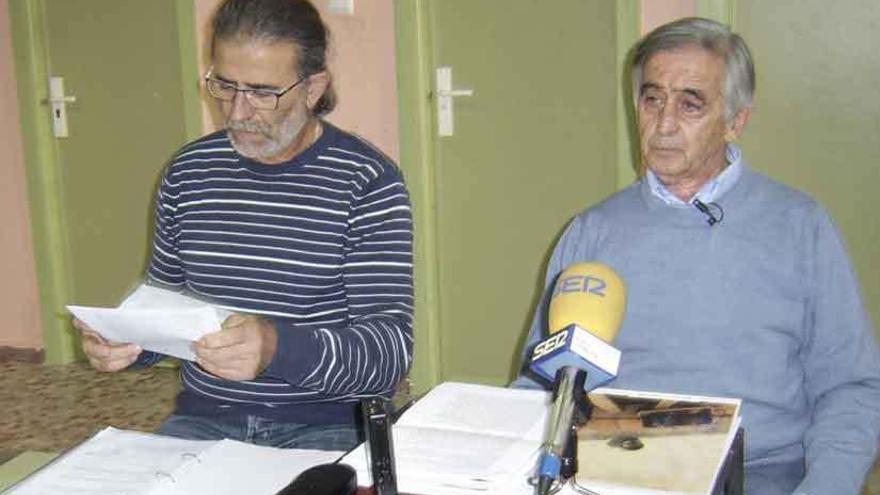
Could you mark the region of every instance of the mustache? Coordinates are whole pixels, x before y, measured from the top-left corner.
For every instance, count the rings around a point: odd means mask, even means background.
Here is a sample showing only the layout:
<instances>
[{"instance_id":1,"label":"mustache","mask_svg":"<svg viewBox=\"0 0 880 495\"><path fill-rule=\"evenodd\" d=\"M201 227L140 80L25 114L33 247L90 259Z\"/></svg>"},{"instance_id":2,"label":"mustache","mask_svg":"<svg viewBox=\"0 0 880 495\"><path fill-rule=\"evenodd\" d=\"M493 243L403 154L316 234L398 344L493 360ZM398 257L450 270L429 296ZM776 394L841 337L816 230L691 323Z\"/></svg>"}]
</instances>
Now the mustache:
<instances>
[{"instance_id":1,"label":"mustache","mask_svg":"<svg viewBox=\"0 0 880 495\"><path fill-rule=\"evenodd\" d=\"M236 131L266 133L270 130L268 125L261 122L249 121L231 120L226 122L226 126L227 130Z\"/></svg>"},{"instance_id":2,"label":"mustache","mask_svg":"<svg viewBox=\"0 0 880 495\"><path fill-rule=\"evenodd\" d=\"M648 144L649 147L655 149L679 149L683 147L680 143L668 141L649 141Z\"/></svg>"}]
</instances>

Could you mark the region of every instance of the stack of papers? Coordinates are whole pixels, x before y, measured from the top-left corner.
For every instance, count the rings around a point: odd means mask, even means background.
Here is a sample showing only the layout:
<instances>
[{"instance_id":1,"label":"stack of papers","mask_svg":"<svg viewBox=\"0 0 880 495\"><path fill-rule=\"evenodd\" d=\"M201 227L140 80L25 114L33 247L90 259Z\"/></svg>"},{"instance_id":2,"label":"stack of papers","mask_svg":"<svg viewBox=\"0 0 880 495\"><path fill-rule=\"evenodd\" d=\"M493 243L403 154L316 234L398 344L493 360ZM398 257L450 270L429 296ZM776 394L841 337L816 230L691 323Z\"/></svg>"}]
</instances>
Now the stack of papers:
<instances>
[{"instance_id":1,"label":"stack of papers","mask_svg":"<svg viewBox=\"0 0 880 495\"><path fill-rule=\"evenodd\" d=\"M448 382L438 386L407 410L392 428L398 488L401 493L429 493L434 495L487 494L531 494L535 489L527 484L527 479L535 464L536 456L543 439L550 395L541 391L511 389L460 383ZM355 467L360 486L370 486L371 480L365 446L361 445L340 460Z\"/></svg>"},{"instance_id":2,"label":"stack of papers","mask_svg":"<svg viewBox=\"0 0 880 495\"><path fill-rule=\"evenodd\" d=\"M232 313L228 311L184 295L149 285L142 285L116 308L91 307L70 305L66 307L72 314L106 339L113 342L137 344L143 349L192 361L196 360L191 344L206 334L220 330L221 322Z\"/></svg>"},{"instance_id":3,"label":"stack of papers","mask_svg":"<svg viewBox=\"0 0 880 495\"><path fill-rule=\"evenodd\" d=\"M341 456L342 452L270 448L230 440L212 441L192 441L132 431L120 430L110 427L102 431L10 489L6 495L64 494L69 495L195 495L199 494L228 495L250 494L255 495L274 495L300 473L311 466L334 461Z\"/></svg>"}]
</instances>

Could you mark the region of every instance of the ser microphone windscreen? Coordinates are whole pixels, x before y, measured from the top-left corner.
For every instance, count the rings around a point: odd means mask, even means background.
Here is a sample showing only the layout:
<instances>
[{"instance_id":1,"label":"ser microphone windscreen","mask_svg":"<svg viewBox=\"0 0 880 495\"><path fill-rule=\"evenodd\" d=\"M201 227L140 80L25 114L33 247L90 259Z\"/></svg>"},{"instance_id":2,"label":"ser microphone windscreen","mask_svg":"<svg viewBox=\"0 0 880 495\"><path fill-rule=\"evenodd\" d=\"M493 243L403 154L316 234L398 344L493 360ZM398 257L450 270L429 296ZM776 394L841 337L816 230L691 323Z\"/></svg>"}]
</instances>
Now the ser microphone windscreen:
<instances>
[{"instance_id":1,"label":"ser microphone windscreen","mask_svg":"<svg viewBox=\"0 0 880 495\"><path fill-rule=\"evenodd\" d=\"M553 382L559 369L571 367L587 371L585 390L589 391L611 381L617 374L621 352L611 345L622 323L626 302L625 286L620 277L609 266L596 262L587 262L569 266L559 275L551 297L548 318L549 336L536 344L532 351L529 367L536 374L549 382Z\"/></svg>"},{"instance_id":2,"label":"ser microphone windscreen","mask_svg":"<svg viewBox=\"0 0 880 495\"><path fill-rule=\"evenodd\" d=\"M559 276L551 296L548 318L548 328L551 335L573 324L587 331L609 344L614 340L623 320L626 303L626 291L624 283L617 273L607 265L597 262L585 262L568 266Z\"/></svg>"}]
</instances>

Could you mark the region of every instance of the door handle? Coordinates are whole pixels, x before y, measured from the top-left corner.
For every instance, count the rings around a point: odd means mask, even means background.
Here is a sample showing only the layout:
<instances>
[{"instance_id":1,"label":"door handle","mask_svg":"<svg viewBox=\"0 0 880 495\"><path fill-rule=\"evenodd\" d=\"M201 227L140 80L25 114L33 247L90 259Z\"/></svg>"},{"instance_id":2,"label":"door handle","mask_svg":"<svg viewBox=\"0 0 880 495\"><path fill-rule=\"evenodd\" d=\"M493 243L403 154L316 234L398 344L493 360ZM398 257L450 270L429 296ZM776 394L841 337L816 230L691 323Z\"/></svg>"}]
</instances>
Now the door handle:
<instances>
[{"instance_id":1,"label":"door handle","mask_svg":"<svg viewBox=\"0 0 880 495\"><path fill-rule=\"evenodd\" d=\"M471 88L453 88L452 77L452 67L446 66L436 68L436 95L438 136L452 136L454 133L454 117L453 98L465 96L473 96L474 92Z\"/></svg>"},{"instance_id":2,"label":"door handle","mask_svg":"<svg viewBox=\"0 0 880 495\"><path fill-rule=\"evenodd\" d=\"M442 90L437 92L439 96L447 97L466 96L473 96L473 90L469 89L460 89L458 90Z\"/></svg>"},{"instance_id":3,"label":"door handle","mask_svg":"<svg viewBox=\"0 0 880 495\"><path fill-rule=\"evenodd\" d=\"M49 83L49 97L41 101L41 103L50 105L51 109L53 128L54 137L69 137L68 128L66 106L77 101L75 96L64 94L64 78L59 76L51 76Z\"/></svg>"}]
</instances>

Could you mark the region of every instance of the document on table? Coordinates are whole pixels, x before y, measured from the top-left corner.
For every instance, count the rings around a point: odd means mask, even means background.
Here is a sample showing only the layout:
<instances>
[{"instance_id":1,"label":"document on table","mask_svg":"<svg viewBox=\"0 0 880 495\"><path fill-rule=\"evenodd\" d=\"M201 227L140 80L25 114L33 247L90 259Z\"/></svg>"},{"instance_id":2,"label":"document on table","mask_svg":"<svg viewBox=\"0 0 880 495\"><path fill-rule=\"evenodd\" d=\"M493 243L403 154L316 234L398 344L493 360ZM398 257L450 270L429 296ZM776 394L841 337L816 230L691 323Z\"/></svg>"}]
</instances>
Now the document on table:
<instances>
[{"instance_id":1,"label":"document on table","mask_svg":"<svg viewBox=\"0 0 880 495\"><path fill-rule=\"evenodd\" d=\"M37 495L62 493L66 495L195 495L200 494L229 495L246 493L256 495L273 495L309 466L336 461L343 452L276 448L259 446L231 440L211 441L186 440L146 433L122 430L109 427L15 486L4 495Z\"/></svg>"},{"instance_id":2,"label":"document on table","mask_svg":"<svg viewBox=\"0 0 880 495\"><path fill-rule=\"evenodd\" d=\"M68 495L99 494L128 494L147 493L164 475L172 472L189 459L193 459L215 443L214 441L190 441L144 433L107 428L77 447L59 457L54 461L13 487L6 495L34 495L60 493Z\"/></svg>"},{"instance_id":3,"label":"document on table","mask_svg":"<svg viewBox=\"0 0 880 495\"><path fill-rule=\"evenodd\" d=\"M408 409L392 427L393 445L399 488L402 493L428 493L440 495L522 495L534 493L534 488L526 482L533 471L546 426L547 414L550 395L542 391L505 388L449 382L438 386ZM341 460L357 469L359 481L371 479L365 445L360 445ZM361 486L371 484L360 481Z\"/></svg>"},{"instance_id":4,"label":"document on table","mask_svg":"<svg viewBox=\"0 0 880 495\"><path fill-rule=\"evenodd\" d=\"M109 341L134 343L147 350L153 351L187 360L196 360L191 344L204 335L219 330L222 322L231 312L187 296L153 286L142 285L116 308L91 307L70 305L66 308L75 316Z\"/></svg>"}]
</instances>

